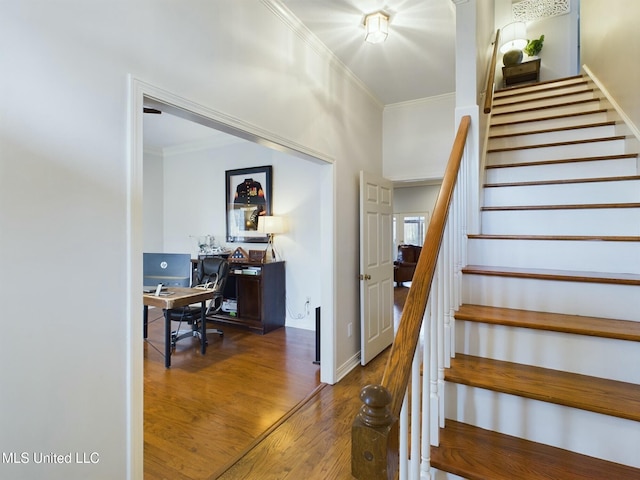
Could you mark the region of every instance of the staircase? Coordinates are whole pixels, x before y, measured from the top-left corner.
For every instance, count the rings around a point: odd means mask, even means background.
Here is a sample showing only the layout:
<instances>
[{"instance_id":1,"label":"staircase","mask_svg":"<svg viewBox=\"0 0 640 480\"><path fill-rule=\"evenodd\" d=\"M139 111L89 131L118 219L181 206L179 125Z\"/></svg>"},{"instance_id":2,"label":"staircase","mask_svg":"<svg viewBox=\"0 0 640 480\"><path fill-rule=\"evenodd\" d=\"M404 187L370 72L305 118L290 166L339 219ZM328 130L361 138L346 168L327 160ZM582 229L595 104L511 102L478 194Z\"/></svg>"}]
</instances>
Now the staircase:
<instances>
[{"instance_id":1,"label":"staircase","mask_svg":"<svg viewBox=\"0 0 640 480\"><path fill-rule=\"evenodd\" d=\"M580 76L496 92L490 126L482 214L482 233L468 237L468 265L463 270L463 304L455 315L456 354L445 374L447 400L445 428L441 430L440 446L432 449L431 465L439 470L437 478L461 478L489 480L640 479L640 167L635 142L589 78Z\"/></svg>"}]
</instances>

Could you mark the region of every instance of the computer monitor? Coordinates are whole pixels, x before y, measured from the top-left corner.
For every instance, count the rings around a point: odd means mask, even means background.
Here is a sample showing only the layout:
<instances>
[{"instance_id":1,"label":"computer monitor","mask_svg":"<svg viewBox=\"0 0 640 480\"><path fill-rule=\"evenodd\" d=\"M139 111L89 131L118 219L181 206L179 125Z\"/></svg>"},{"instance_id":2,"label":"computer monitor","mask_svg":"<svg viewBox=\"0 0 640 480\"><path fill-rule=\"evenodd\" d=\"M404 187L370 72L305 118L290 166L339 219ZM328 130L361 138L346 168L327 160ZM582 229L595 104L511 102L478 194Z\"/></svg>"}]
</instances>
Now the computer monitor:
<instances>
[{"instance_id":1,"label":"computer monitor","mask_svg":"<svg viewBox=\"0 0 640 480\"><path fill-rule=\"evenodd\" d=\"M172 286L189 287L191 283L191 255L182 253L143 253L143 281L145 289L156 287L160 282L165 286Z\"/></svg>"}]
</instances>

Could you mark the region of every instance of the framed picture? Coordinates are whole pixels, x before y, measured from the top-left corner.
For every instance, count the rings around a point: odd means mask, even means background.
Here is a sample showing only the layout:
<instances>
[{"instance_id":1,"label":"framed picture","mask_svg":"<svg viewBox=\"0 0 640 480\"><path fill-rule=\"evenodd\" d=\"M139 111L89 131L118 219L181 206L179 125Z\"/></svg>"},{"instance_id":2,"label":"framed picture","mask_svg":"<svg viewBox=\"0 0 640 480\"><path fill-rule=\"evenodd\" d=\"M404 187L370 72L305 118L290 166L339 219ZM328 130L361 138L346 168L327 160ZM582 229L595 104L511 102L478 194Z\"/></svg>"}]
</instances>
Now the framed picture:
<instances>
[{"instance_id":1,"label":"framed picture","mask_svg":"<svg viewBox=\"0 0 640 480\"><path fill-rule=\"evenodd\" d=\"M263 166L226 171L226 214L227 242L245 242L268 243L268 235L258 232L258 220L259 216L271 215L272 209L272 166Z\"/></svg>"}]
</instances>

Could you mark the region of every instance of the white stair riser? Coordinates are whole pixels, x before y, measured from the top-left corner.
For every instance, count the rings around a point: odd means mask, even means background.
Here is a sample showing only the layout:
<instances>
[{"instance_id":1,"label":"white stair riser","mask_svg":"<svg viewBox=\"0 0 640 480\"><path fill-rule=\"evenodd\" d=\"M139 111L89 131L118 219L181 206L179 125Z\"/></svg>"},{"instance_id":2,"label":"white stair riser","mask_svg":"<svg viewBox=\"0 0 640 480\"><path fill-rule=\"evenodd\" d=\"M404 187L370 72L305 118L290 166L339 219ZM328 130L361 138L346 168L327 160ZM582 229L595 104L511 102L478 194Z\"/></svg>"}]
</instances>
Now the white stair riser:
<instances>
[{"instance_id":1,"label":"white stair riser","mask_svg":"<svg viewBox=\"0 0 640 480\"><path fill-rule=\"evenodd\" d=\"M512 186L488 187L484 188L484 206L535 205L550 205L613 203L640 203L640 180L624 180L616 181L559 184L549 185Z\"/></svg>"},{"instance_id":2,"label":"white stair riser","mask_svg":"<svg viewBox=\"0 0 640 480\"><path fill-rule=\"evenodd\" d=\"M536 181L583 178L599 178L609 176L624 176L637 175L637 158L623 158L618 159L591 161L547 165L519 166L486 170L486 183L500 183L530 181Z\"/></svg>"},{"instance_id":3,"label":"white stair riser","mask_svg":"<svg viewBox=\"0 0 640 480\"><path fill-rule=\"evenodd\" d=\"M503 103L505 104L494 103L492 110L492 114L501 114L501 113L518 111L524 109L541 107L546 106L562 104L582 100L586 100L595 98L593 92L589 91L582 92L577 92L551 98L542 98L525 101L519 101L515 103Z\"/></svg>"},{"instance_id":4,"label":"white stair riser","mask_svg":"<svg viewBox=\"0 0 640 480\"><path fill-rule=\"evenodd\" d=\"M600 122L604 122L608 120L608 114L605 112L595 112L584 115L576 115L550 119L545 119L516 123L510 123L504 124L494 123L493 118L490 131L491 135L496 135L518 133L561 127L581 125Z\"/></svg>"},{"instance_id":5,"label":"white stair riser","mask_svg":"<svg viewBox=\"0 0 640 480\"><path fill-rule=\"evenodd\" d=\"M532 99L545 98L550 95L561 95L579 93L590 91L593 94L592 90L589 90L587 85L583 84L579 84L575 85L570 85L560 88L552 90L536 91L532 91L526 94L503 96L498 97L494 96L494 100L493 107L509 103L513 103L531 100Z\"/></svg>"},{"instance_id":6,"label":"white stair riser","mask_svg":"<svg viewBox=\"0 0 640 480\"><path fill-rule=\"evenodd\" d=\"M640 352L636 342L565 333L455 320L456 338L456 352L481 357L579 374L631 383L640 383L640 369L629 368L630 365L640 365Z\"/></svg>"},{"instance_id":7,"label":"white stair riser","mask_svg":"<svg viewBox=\"0 0 640 480\"><path fill-rule=\"evenodd\" d=\"M463 303L476 304L537 311L541 311L608 318L615 318L623 320L640 321L640 299L638 286L549 280L511 278L494 276L463 274Z\"/></svg>"},{"instance_id":8,"label":"white stair riser","mask_svg":"<svg viewBox=\"0 0 640 480\"><path fill-rule=\"evenodd\" d=\"M481 215L481 226L483 234L557 235L602 235L617 236L640 235L640 208L600 208L596 209L531 210L509 211L483 211Z\"/></svg>"},{"instance_id":9,"label":"white stair riser","mask_svg":"<svg viewBox=\"0 0 640 480\"><path fill-rule=\"evenodd\" d=\"M573 451L595 457L640 468L640 456L637 449L640 444L640 429L637 422L622 419L548 403L447 382L445 388L445 417L476 425L480 427Z\"/></svg>"},{"instance_id":10,"label":"white stair riser","mask_svg":"<svg viewBox=\"0 0 640 480\"><path fill-rule=\"evenodd\" d=\"M509 148L560 142L586 140L594 138L601 138L610 137L616 135L616 130L614 125L603 126L566 130L557 131L545 133L520 135L507 137L490 138L488 144L488 149Z\"/></svg>"},{"instance_id":11,"label":"white stair riser","mask_svg":"<svg viewBox=\"0 0 640 480\"><path fill-rule=\"evenodd\" d=\"M498 152L487 152L486 165L500 165L523 162L580 158L608 155L621 155L625 153L625 140L608 140L603 141L556 146L504 151Z\"/></svg>"},{"instance_id":12,"label":"white stair riser","mask_svg":"<svg viewBox=\"0 0 640 480\"><path fill-rule=\"evenodd\" d=\"M590 102L581 103L562 106L556 106L549 108L502 114L492 114L492 125L495 125L510 122L544 118L549 116L564 115L592 110L600 108L600 101L592 101Z\"/></svg>"},{"instance_id":13,"label":"white stair riser","mask_svg":"<svg viewBox=\"0 0 640 480\"><path fill-rule=\"evenodd\" d=\"M501 239L469 239L467 246L467 263L471 265L501 266L505 267L555 269L594 272L625 273L640 274L640 242L597 241L577 240L523 240Z\"/></svg>"},{"instance_id":14,"label":"white stair riser","mask_svg":"<svg viewBox=\"0 0 640 480\"><path fill-rule=\"evenodd\" d=\"M494 98L499 99L511 97L515 94L519 95L526 92L541 92L547 95L552 91L550 84L532 84L532 85L496 91ZM584 83L584 79L580 78L576 78L574 79L568 79L559 81L553 83L552 87L562 87L560 86L575 87Z\"/></svg>"}]
</instances>

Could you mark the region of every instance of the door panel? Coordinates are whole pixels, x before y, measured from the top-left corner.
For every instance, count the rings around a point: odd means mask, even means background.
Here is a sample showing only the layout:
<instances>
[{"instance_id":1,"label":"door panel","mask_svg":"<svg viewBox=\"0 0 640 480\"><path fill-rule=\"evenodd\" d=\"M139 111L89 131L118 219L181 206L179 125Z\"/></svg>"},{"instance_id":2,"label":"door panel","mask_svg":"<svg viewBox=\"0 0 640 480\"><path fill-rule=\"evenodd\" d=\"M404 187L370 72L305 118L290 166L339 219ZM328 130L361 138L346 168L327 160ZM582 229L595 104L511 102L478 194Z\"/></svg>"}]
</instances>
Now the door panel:
<instances>
[{"instance_id":1,"label":"door panel","mask_svg":"<svg viewBox=\"0 0 640 480\"><path fill-rule=\"evenodd\" d=\"M361 328L361 364L365 365L393 342L394 335L393 326L393 261L392 238L393 214L393 187L390 181L361 171L360 178L360 286Z\"/></svg>"}]
</instances>

